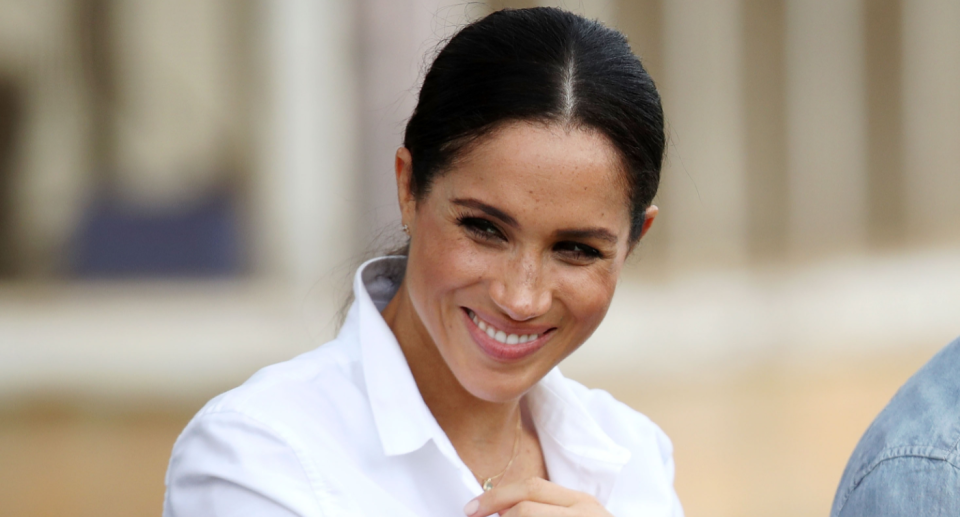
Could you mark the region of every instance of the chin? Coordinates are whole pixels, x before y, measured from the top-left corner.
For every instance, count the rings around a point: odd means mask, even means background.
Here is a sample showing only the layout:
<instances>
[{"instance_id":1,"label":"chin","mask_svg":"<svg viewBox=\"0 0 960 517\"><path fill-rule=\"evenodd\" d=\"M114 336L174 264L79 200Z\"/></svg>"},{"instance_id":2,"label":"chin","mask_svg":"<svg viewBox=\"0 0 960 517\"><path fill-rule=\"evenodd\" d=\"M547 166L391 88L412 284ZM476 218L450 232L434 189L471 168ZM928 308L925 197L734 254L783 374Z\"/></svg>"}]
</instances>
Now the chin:
<instances>
[{"instance_id":1,"label":"chin","mask_svg":"<svg viewBox=\"0 0 960 517\"><path fill-rule=\"evenodd\" d=\"M500 374L492 377L488 377L481 379L476 378L460 379L461 384L470 394L479 399L495 403L504 403L519 399L536 383L534 382L524 382L525 379L513 378L515 379L503 379L504 374Z\"/></svg>"},{"instance_id":2,"label":"chin","mask_svg":"<svg viewBox=\"0 0 960 517\"><path fill-rule=\"evenodd\" d=\"M544 376L549 372L552 367L547 365L534 363L523 365L514 365L508 368L498 367L496 363L492 366L486 361L482 360L478 361L475 359L462 362L459 368L453 370L454 375L463 388L476 398L490 402L501 403L517 400L525 394Z\"/></svg>"}]
</instances>

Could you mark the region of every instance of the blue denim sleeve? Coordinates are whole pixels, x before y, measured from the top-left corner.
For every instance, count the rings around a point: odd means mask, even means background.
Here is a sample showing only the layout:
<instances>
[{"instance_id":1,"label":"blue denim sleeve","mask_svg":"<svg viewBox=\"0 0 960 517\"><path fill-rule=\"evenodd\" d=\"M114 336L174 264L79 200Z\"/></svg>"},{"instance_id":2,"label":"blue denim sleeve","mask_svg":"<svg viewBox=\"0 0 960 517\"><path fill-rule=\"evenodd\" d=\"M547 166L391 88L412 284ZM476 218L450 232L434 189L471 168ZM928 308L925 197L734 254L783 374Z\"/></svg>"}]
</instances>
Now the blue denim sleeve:
<instances>
[{"instance_id":1,"label":"blue denim sleeve","mask_svg":"<svg viewBox=\"0 0 960 517\"><path fill-rule=\"evenodd\" d=\"M903 456L882 461L853 489L842 505L837 517L960 517L960 474L957 467L945 460L913 456Z\"/></svg>"}]
</instances>

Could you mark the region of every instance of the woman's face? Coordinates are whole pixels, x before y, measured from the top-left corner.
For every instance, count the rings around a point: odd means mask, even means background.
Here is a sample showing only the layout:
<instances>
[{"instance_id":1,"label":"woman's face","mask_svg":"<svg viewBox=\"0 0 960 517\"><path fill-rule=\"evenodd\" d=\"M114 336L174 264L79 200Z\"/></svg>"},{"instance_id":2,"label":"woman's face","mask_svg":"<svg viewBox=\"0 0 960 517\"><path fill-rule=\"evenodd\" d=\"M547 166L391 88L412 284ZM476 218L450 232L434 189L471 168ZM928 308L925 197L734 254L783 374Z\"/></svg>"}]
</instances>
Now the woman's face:
<instances>
[{"instance_id":1,"label":"woman's face","mask_svg":"<svg viewBox=\"0 0 960 517\"><path fill-rule=\"evenodd\" d=\"M622 267L631 247L629 204L620 163L612 143L595 131L520 122L509 124L481 140L461 156L446 173L435 178L428 194L415 201L409 191L410 155L404 148L398 152L397 167L402 213L412 235L405 284L412 305L447 366L467 392L487 401L503 402L520 396L589 337L607 312ZM648 227L656 211L655 207L648 211Z\"/></svg>"}]
</instances>

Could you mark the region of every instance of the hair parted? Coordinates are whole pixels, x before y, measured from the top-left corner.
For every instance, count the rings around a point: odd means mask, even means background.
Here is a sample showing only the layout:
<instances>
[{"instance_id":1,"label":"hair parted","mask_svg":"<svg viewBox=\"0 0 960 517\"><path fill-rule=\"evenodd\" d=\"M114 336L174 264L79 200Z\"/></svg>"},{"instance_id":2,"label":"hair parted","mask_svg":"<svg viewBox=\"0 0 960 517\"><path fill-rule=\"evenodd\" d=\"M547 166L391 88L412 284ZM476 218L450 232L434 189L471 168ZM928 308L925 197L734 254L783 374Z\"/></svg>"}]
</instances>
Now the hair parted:
<instances>
[{"instance_id":1,"label":"hair parted","mask_svg":"<svg viewBox=\"0 0 960 517\"><path fill-rule=\"evenodd\" d=\"M411 189L417 199L428 193L433 180L451 165L454 159L472 143L508 122L527 121L568 125L600 131L613 145L623 161L631 207L631 241L639 239L646 211L657 191L666 143L663 112L655 84L620 32L578 15L555 8L539 7L526 9L505 9L491 14L460 29L439 52L425 76L416 108L406 127L403 145L411 152L413 165Z\"/></svg>"}]
</instances>

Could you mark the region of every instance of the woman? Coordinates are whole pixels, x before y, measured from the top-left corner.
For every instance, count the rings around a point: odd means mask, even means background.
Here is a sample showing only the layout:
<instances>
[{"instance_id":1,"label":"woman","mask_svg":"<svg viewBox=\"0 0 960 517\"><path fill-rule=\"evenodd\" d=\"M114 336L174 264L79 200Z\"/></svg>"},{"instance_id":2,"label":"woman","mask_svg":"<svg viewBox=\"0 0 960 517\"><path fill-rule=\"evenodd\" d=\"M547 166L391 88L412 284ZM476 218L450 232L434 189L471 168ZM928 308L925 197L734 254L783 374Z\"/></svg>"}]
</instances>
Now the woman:
<instances>
[{"instance_id":1,"label":"woman","mask_svg":"<svg viewBox=\"0 0 960 517\"><path fill-rule=\"evenodd\" d=\"M240 387L212 400L190 423L175 445L168 473L165 515L283 515L316 516L404 515L533 516L683 515L672 487L673 467L670 442L653 423L606 394L565 379L555 367L595 330L607 310L624 262L658 214L651 202L657 188L664 147L663 116L655 86L619 33L562 10L538 8L497 12L462 29L439 53L426 77L395 162L403 229L409 236L408 255L370 260L356 272L354 303L336 340L290 361L263 369Z\"/></svg>"}]
</instances>

